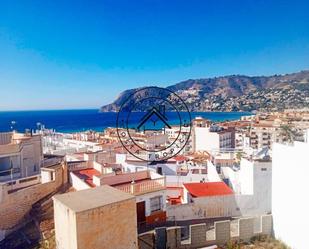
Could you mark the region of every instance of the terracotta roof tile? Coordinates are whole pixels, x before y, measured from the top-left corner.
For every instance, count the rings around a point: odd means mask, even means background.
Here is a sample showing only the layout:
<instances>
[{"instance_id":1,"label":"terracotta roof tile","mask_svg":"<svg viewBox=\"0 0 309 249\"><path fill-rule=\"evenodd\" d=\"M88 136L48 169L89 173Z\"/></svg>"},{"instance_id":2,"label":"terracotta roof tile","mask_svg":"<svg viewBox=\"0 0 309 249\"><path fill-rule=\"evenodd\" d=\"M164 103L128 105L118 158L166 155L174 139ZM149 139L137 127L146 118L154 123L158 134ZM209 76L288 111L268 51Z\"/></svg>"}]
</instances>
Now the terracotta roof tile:
<instances>
[{"instance_id":1,"label":"terracotta roof tile","mask_svg":"<svg viewBox=\"0 0 309 249\"><path fill-rule=\"evenodd\" d=\"M183 184L184 186L191 195L193 197L197 197L214 196L225 195L229 195L233 194L233 190L227 186L224 182L209 182L205 183L189 183Z\"/></svg>"}]
</instances>

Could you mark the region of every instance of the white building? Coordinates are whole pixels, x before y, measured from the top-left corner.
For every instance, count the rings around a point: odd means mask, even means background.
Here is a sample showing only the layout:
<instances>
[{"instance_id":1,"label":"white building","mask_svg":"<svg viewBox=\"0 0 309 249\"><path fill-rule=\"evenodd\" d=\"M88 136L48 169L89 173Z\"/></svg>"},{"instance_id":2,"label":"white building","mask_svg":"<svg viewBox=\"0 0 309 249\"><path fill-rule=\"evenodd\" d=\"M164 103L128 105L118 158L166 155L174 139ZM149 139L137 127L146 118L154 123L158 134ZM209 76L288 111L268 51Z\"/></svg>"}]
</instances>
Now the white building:
<instances>
[{"instance_id":1,"label":"white building","mask_svg":"<svg viewBox=\"0 0 309 249\"><path fill-rule=\"evenodd\" d=\"M273 187L272 202L272 207L274 231L275 236L283 241L292 248L303 249L309 248L307 239L308 233L309 211L309 201L307 184L309 173L309 143L295 142L294 145L286 145L275 143L273 146L273 172L272 183Z\"/></svg>"},{"instance_id":2,"label":"white building","mask_svg":"<svg viewBox=\"0 0 309 249\"><path fill-rule=\"evenodd\" d=\"M250 159L242 158L240 164L239 169L232 167L221 167L222 173L225 180L233 189L236 195L238 205L241 210L243 215L247 215L266 214L271 212L272 178L272 162L268 159L256 159L254 160Z\"/></svg>"},{"instance_id":3,"label":"white building","mask_svg":"<svg viewBox=\"0 0 309 249\"><path fill-rule=\"evenodd\" d=\"M69 154L73 154L77 152L94 152L99 151L103 149L102 145L96 142L95 142L84 140L75 139L73 135L71 134L59 133L51 132L53 133L44 134L43 139L43 150L44 154L65 155Z\"/></svg>"},{"instance_id":4,"label":"white building","mask_svg":"<svg viewBox=\"0 0 309 249\"><path fill-rule=\"evenodd\" d=\"M21 178L34 175L39 174L42 161L43 157L42 150L41 135L22 134L11 132L7 133L0 133L0 182L15 179Z\"/></svg>"},{"instance_id":5,"label":"white building","mask_svg":"<svg viewBox=\"0 0 309 249\"><path fill-rule=\"evenodd\" d=\"M109 185L122 191L136 196L137 219L138 225L150 224L159 221L166 221L166 186L165 177L154 172L147 170L129 173L117 173L119 174L101 172L95 168L85 168L83 169L78 169L70 171L70 181L73 187L77 190L83 190L105 185Z\"/></svg>"},{"instance_id":6,"label":"white building","mask_svg":"<svg viewBox=\"0 0 309 249\"><path fill-rule=\"evenodd\" d=\"M182 149L178 154L185 154L189 152L192 152L192 137L190 136L192 128L193 127L187 126L173 126L170 128L164 128L163 131L167 136L169 141L165 144L167 145L173 143L174 141L180 146L182 146L182 144L178 142L183 139L186 140L188 140L185 145Z\"/></svg>"},{"instance_id":7,"label":"white building","mask_svg":"<svg viewBox=\"0 0 309 249\"><path fill-rule=\"evenodd\" d=\"M224 129L220 127L214 126L212 127L194 127L193 132L193 141L194 145L193 147L195 152L200 151L211 151L215 150L215 151L234 148L235 146L235 132L229 129Z\"/></svg>"}]
</instances>

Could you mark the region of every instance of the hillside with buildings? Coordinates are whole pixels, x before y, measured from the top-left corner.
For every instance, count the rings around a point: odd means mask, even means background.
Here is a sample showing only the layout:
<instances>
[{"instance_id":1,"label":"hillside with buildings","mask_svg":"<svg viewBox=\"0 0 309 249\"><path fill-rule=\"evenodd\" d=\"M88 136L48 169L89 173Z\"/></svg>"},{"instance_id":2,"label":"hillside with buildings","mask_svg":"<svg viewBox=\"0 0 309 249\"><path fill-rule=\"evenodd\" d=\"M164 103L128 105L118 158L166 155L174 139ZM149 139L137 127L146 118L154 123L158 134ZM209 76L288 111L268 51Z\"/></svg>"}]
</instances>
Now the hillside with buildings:
<instances>
[{"instance_id":1,"label":"hillside with buildings","mask_svg":"<svg viewBox=\"0 0 309 249\"><path fill-rule=\"evenodd\" d=\"M166 87L170 90L178 94L186 103L191 111L252 111L256 110L263 111L280 111L285 109L309 107L309 69L295 73L282 75L264 76L254 76L234 75L201 79L191 79ZM117 111L128 96L134 93L138 89L131 89L123 92L118 97L113 103L101 107L101 112Z\"/></svg>"}]
</instances>

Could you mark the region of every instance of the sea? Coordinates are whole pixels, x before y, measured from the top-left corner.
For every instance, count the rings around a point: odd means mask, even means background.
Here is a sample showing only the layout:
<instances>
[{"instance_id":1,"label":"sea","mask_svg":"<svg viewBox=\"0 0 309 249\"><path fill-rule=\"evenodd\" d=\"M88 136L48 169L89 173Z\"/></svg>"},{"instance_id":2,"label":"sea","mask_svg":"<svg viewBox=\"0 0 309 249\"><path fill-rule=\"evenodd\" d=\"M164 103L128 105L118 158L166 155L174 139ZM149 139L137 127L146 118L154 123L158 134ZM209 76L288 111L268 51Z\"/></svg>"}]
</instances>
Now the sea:
<instances>
[{"instance_id":1,"label":"sea","mask_svg":"<svg viewBox=\"0 0 309 249\"><path fill-rule=\"evenodd\" d=\"M70 133L84 131L88 130L101 131L108 127L116 127L117 112L108 112L102 113L97 109L85 109L81 110L61 110L27 111L0 111L0 132L5 132L15 130L23 132L27 129L36 129L43 125L48 129L53 129L59 132ZM202 117L210 120L214 122L232 120L238 120L242 116L252 114L248 112L191 112L192 119L196 117ZM169 113L170 123L176 125L178 121L178 117L176 113ZM137 115L136 121L137 123L141 115Z\"/></svg>"}]
</instances>

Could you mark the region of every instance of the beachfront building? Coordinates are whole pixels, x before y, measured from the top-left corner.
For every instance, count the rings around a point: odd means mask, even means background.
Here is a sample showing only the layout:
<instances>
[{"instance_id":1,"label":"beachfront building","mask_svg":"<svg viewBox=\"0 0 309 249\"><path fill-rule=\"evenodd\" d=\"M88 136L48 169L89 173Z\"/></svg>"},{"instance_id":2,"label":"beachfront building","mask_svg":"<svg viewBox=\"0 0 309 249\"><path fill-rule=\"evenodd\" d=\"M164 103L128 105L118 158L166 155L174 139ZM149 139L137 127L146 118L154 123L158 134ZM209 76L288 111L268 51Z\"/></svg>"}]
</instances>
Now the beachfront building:
<instances>
[{"instance_id":1,"label":"beachfront building","mask_svg":"<svg viewBox=\"0 0 309 249\"><path fill-rule=\"evenodd\" d=\"M40 168L42 164L43 157L42 148L41 135L33 135L31 132L23 134L14 132L5 132L0 134L0 182L31 176L35 175L40 173Z\"/></svg>"},{"instance_id":2,"label":"beachfront building","mask_svg":"<svg viewBox=\"0 0 309 249\"><path fill-rule=\"evenodd\" d=\"M89 141L86 139L81 139L83 133L79 134L59 133L52 131L53 132L43 133L43 150L44 154L63 155L73 154L79 152L87 152L89 151L94 152L99 151L103 149L102 144L96 141Z\"/></svg>"}]
</instances>

